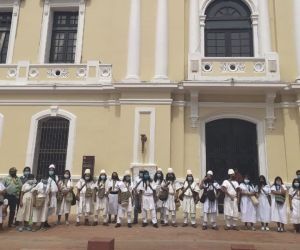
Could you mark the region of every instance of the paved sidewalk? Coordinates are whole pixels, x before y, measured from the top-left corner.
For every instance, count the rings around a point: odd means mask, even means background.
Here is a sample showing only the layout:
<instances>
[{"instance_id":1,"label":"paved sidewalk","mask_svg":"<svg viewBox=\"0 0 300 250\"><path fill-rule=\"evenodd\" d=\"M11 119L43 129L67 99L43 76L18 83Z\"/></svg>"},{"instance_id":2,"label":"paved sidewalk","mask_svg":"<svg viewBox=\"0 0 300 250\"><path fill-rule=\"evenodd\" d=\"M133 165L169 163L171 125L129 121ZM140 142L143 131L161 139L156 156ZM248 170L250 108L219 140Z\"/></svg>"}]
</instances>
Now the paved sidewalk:
<instances>
[{"instance_id":1,"label":"paved sidewalk","mask_svg":"<svg viewBox=\"0 0 300 250\"><path fill-rule=\"evenodd\" d=\"M70 222L70 226L61 225L53 227L44 232L38 231L34 233L25 231L20 233L17 228L8 230L7 227L7 221L5 221L5 231L0 232L0 250L4 249L13 250L17 249L26 250L50 250L71 249L86 250L88 239L95 237L111 237L115 238L115 250L134 250L173 249L183 249L194 250L198 249L221 250L230 250L231 244L251 244L255 245L257 250L268 250L272 249L285 250L293 250L299 248L299 244L300 234L294 235L292 232L292 226L288 224L286 233L280 233L276 232L276 225L271 223L271 232L261 231L258 222L256 226L257 231L227 231L223 230L224 222L221 215L218 221L220 230L216 231L210 229L203 231L200 223L202 220L198 219L198 228L187 227L181 228L182 219L178 219L178 228L168 227L160 227L156 230L150 223L147 228L142 228L140 224L128 229L124 220L121 228L115 228L113 224L107 227L101 225L94 227L80 226L75 228L75 216L71 215ZM53 215L50 222L52 226L56 218ZM240 229L242 229L242 225L240 221ZM102 224L101 219L98 220Z\"/></svg>"}]
</instances>

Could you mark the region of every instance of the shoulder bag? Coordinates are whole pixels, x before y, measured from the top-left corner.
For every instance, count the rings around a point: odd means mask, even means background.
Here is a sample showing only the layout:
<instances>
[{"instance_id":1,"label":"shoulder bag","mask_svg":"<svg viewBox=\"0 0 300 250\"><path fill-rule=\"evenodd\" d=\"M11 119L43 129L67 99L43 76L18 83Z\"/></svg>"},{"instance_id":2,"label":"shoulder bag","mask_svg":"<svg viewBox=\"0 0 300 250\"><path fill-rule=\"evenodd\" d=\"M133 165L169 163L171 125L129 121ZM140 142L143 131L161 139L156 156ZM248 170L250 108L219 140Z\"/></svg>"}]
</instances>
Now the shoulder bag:
<instances>
[{"instance_id":1,"label":"shoulder bag","mask_svg":"<svg viewBox=\"0 0 300 250\"><path fill-rule=\"evenodd\" d=\"M252 202L254 206L257 206L259 203L258 199L254 196L250 196ZM250 193L246 185L246 184L243 183L243 186L244 184L246 191L247 189L247 193Z\"/></svg>"},{"instance_id":2,"label":"shoulder bag","mask_svg":"<svg viewBox=\"0 0 300 250\"><path fill-rule=\"evenodd\" d=\"M87 183L85 182L84 184L77 195L76 196L76 200L79 201L80 199L80 194L81 190L85 187Z\"/></svg>"},{"instance_id":3,"label":"shoulder bag","mask_svg":"<svg viewBox=\"0 0 300 250\"><path fill-rule=\"evenodd\" d=\"M159 199L162 201L166 201L168 198L169 193L169 189L165 190L161 188L161 190L159 194ZM169 181L165 187L168 187L169 183L170 184Z\"/></svg>"},{"instance_id":4,"label":"shoulder bag","mask_svg":"<svg viewBox=\"0 0 300 250\"><path fill-rule=\"evenodd\" d=\"M277 194L275 196L275 200L277 204L281 205L285 203L286 199L287 198L283 195ZM276 190L277 192L277 187Z\"/></svg>"}]
</instances>

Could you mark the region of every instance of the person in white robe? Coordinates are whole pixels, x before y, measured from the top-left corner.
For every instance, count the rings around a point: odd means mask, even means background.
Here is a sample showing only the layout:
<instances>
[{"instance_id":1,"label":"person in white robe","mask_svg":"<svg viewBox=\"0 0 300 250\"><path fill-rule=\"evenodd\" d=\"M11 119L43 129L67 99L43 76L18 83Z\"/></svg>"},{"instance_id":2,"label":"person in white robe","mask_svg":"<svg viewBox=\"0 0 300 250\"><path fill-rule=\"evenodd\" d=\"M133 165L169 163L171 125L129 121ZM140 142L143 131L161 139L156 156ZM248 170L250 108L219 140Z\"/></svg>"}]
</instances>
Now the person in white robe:
<instances>
[{"instance_id":1,"label":"person in white robe","mask_svg":"<svg viewBox=\"0 0 300 250\"><path fill-rule=\"evenodd\" d=\"M69 214L71 210L71 204L73 197L73 189L74 187L73 182L71 178L71 174L69 170L65 170L62 180L58 181L58 190L63 194L61 202L57 202L57 206L56 215L58 215L58 220L55 225L60 225L61 217L64 213L65 217L65 225L69 227L68 217L69 219Z\"/></svg>"},{"instance_id":2,"label":"person in white robe","mask_svg":"<svg viewBox=\"0 0 300 250\"><path fill-rule=\"evenodd\" d=\"M109 201L109 205L108 212L109 216L108 223L113 223L113 224L117 222L117 217L119 204L118 201L118 190L116 186L117 182L120 181L117 172L113 172L112 175L112 177L110 181L110 188L111 186L110 192L108 197ZM114 219L112 222L111 218L111 215L114 215Z\"/></svg>"},{"instance_id":3,"label":"person in white robe","mask_svg":"<svg viewBox=\"0 0 300 250\"><path fill-rule=\"evenodd\" d=\"M251 230L256 231L254 224L257 220L256 212L257 210L257 206L253 204L252 199L251 201L251 196L253 196L257 197L257 195L255 191L255 187L251 182L250 176L246 175L244 177L244 183L240 183L240 206L242 217L241 221L245 223L244 228L244 230L248 230L248 223L252 224L251 225Z\"/></svg>"},{"instance_id":4,"label":"person in white robe","mask_svg":"<svg viewBox=\"0 0 300 250\"><path fill-rule=\"evenodd\" d=\"M271 187L272 206L271 219L272 221L277 222L278 230L276 231L280 232L284 232L284 225L287 224L287 209L286 202L283 203L276 201L276 196L282 196L285 200L286 195L286 191L287 189L283 183L281 177L277 176L279 177L276 177L274 183Z\"/></svg>"},{"instance_id":5,"label":"person in white robe","mask_svg":"<svg viewBox=\"0 0 300 250\"><path fill-rule=\"evenodd\" d=\"M262 226L261 230L264 230L269 231L269 224L271 221L271 199L270 195L271 193L271 189L269 185L267 184L265 176L261 175L259 178L259 182L255 189L255 191L258 195L258 199L259 203L257 207L257 221L260 221Z\"/></svg>"},{"instance_id":6,"label":"person in white robe","mask_svg":"<svg viewBox=\"0 0 300 250\"><path fill-rule=\"evenodd\" d=\"M235 173L233 169L229 169L228 172L228 180L224 180L223 184L222 185L222 190L225 194L224 203L224 216L226 220L226 225L224 229L228 231L231 227L231 223L232 225L232 229L238 231L240 230L237 226L238 216L238 210L239 190L239 185L237 181L235 181Z\"/></svg>"},{"instance_id":7,"label":"person in white robe","mask_svg":"<svg viewBox=\"0 0 300 250\"><path fill-rule=\"evenodd\" d=\"M52 196L50 183L47 175L45 175L41 181L37 184L35 188L30 191L33 193L33 221L32 232L35 232L37 223L41 223L40 229L41 231L45 231L45 229L44 225L47 219L48 211L48 209L51 203L51 200ZM36 207L36 202L37 198L44 198L44 202L42 207Z\"/></svg>"},{"instance_id":8,"label":"person in white robe","mask_svg":"<svg viewBox=\"0 0 300 250\"><path fill-rule=\"evenodd\" d=\"M24 220L24 225L27 231L31 231L31 229L29 226L29 222L32 217L33 209L33 193L30 191L35 188L37 184L36 185L36 180L34 180L34 175L30 174L28 175L27 176L27 181L23 184L20 197L20 204L19 209L17 215L17 220L19 223L19 232L23 232L23 222Z\"/></svg>"},{"instance_id":9,"label":"person in white robe","mask_svg":"<svg viewBox=\"0 0 300 250\"><path fill-rule=\"evenodd\" d=\"M164 211L163 204L162 200L159 199L159 195L161 190L161 186L163 182L165 182L163 173L161 168L158 168L157 171L154 176L154 181L156 185L156 203L155 201L156 216L158 219L157 213L160 213L160 223L163 224L164 224Z\"/></svg>"},{"instance_id":10,"label":"person in white robe","mask_svg":"<svg viewBox=\"0 0 300 250\"><path fill-rule=\"evenodd\" d=\"M155 200L157 199L156 192L156 183L150 177L149 172L145 170L143 173L143 176L142 181L137 188L138 191L139 189L139 203L142 204L142 214L143 222L142 227L146 227L148 224L147 213L149 210L152 221L153 227L158 228L155 206Z\"/></svg>"},{"instance_id":11,"label":"person in white robe","mask_svg":"<svg viewBox=\"0 0 300 250\"><path fill-rule=\"evenodd\" d=\"M77 199L76 214L77 214L75 227L76 226L80 226L80 217L84 215L85 217L85 221L84 225L86 226L90 226L91 225L89 221L89 215L92 214L93 210L92 191L94 186L93 177L92 178L90 169L86 169L82 177L78 182L76 185L77 191Z\"/></svg>"},{"instance_id":12,"label":"person in white robe","mask_svg":"<svg viewBox=\"0 0 300 250\"><path fill-rule=\"evenodd\" d=\"M133 184L134 190L133 189L134 195L134 219L132 223L133 224L138 224L138 214L141 213L141 204L139 202L139 194L140 190L138 188L143 179L143 177L144 169L142 168L140 169L139 170L139 175L134 178Z\"/></svg>"},{"instance_id":13,"label":"person in white robe","mask_svg":"<svg viewBox=\"0 0 300 250\"><path fill-rule=\"evenodd\" d=\"M3 217L2 210L4 203L5 199L4 201L4 197L6 193L6 188L2 183L1 181L0 183L0 194L2 197L3 201L2 205L0 202L0 230L3 230Z\"/></svg>"},{"instance_id":14,"label":"person in white robe","mask_svg":"<svg viewBox=\"0 0 300 250\"><path fill-rule=\"evenodd\" d=\"M99 177L97 182L94 183L93 190L94 211L94 221L92 225L93 226L97 226L98 224L98 219L100 211L102 211L103 221L102 225L106 226L110 226L109 225L107 221L107 216L109 204L108 197L110 190L111 189L109 180L107 180L107 176L105 170L101 170Z\"/></svg>"},{"instance_id":15,"label":"person in white robe","mask_svg":"<svg viewBox=\"0 0 300 250\"><path fill-rule=\"evenodd\" d=\"M292 186L289 190L289 195L290 213L290 221L293 225L294 229L294 233L295 233L299 232L300 220L300 198L299 179L297 178L293 180Z\"/></svg>"},{"instance_id":16,"label":"person in white robe","mask_svg":"<svg viewBox=\"0 0 300 250\"><path fill-rule=\"evenodd\" d=\"M208 171L206 177L201 181L200 185L200 189L205 191L203 192L205 193L210 192L214 192L215 196L215 199L213 200L206 197L203 205L203 223L202 230L207 230L208 218L212 224L212 229L214 230L218 230L216 219L219 212L218 209L218 199L220 195L221 191L221 186L214 180L212 171Z\"/></svg>"},{"instance_id":17,"label":"person in white robe","mask_svg":"<svg viewBox=\"0 0 300 250\"><path fill-rule=\"evenodd\" d=\"M190 215L191 223L192 228L197 228L196 221L196 204L199 200L199 194L200 190L198 185L197 184L194 180L191 170L187 170L187 174L186 179L183 184L182 189L183 196L182 207L183 217L184 221L183 222L182 227L186 227L188 224L188 215ZM194 195L196 194L197 196Z\"/></svg>"},{"instance_id":18,"label":"person in white robe","mask_svg":"<svg viewBox=\"0 0 300 250\"><path fill-rule=\"evenodd\" d=\"M163 201L164 215L165 215L164 224L161 226L169 226L168 222L169 218L169 213L171 213L172 219L172 225L173 227L177 227L176 220L176 212L178 211L178 207L176 207L175 201L179 200L178 199L179 191L182 187L180 183L177 180L172 168L168 168L168 172L166 176L166 182L162 183L161 188L169 191L168 197L166 201Z\"/></svg>"},{"instance_id":19,"label":"person in white robe","mask_svg":"<svg viewBox=\"0 0 300 250\"><path fill-rule=\"evenodd\" d=\"M132 218L133 198L133 183L131 180L130 171L126 170L122 181L117 182L118 194L118 203L119 201L118 214L117 223L115 227L117 228L121 227L121 223L122 219L125 215L126 212L127 214L127 224L128 228L132 228ZM122 198L122 197L126 197L127 198Z\"/></svg>"}]
</instances>

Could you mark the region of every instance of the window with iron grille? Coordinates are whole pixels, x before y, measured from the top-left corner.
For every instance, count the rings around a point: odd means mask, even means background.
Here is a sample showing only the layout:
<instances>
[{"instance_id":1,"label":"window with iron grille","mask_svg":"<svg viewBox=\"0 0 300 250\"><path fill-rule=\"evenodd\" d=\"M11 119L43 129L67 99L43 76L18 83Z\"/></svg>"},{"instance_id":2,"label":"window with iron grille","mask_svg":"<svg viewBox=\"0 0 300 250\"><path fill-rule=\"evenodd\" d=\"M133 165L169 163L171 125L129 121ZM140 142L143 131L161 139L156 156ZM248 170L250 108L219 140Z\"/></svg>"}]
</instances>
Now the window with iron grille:
<instances>
[{"instance_id":1,"label":"window with iron grille","mask_svg":"<svg viewBox=\"0 0 300 250\"><path fill-rule=\"evenodd\" d=\"M76 47L77 38L78 16L78 12L54 12L54 17L52 33L52 37L50 53L50 58L49 63L74 63L75 59Z\"/></svg>"},{"instance_id":2,"label":"window with iron grille","mask_svg":"<svg viewBox=\"0 0 300 250\"><path fill-rule=\"evenodd\" d=\"M205 36L205 56L210 57L253 57L253 39L252 28L251 13L248 7L242 1L232 0L225 1L221 0L216 0L206 9Z\"/></svg>"},{"instance_id":3,"label":"window with iron grille","mask_svg":"<svg viewBox=\"0 0 300 250\"><path fill-rule=\"evenodd\" d=\"M12 12L0 12L0 63L6 63L6 62L8 47L10 33L12 16Z\"/></svg>"}]
</instances>

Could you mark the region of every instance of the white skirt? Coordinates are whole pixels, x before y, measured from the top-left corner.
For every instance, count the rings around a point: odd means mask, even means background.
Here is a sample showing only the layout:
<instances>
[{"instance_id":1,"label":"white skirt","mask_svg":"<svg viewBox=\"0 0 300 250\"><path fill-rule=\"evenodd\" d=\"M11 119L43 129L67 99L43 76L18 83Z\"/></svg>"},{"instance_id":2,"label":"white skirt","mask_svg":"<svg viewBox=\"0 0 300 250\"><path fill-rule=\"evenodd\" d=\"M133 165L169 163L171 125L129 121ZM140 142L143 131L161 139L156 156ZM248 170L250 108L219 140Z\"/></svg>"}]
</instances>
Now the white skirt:
<instances>
[{"instance_id":1,"label":"white skirt","mask_svg":"<svg viewBox=\"0 0 300 250\"><path fill-rule=\"evenodd\" d=\"M40 222L45 222L47 219L48 209L48 205L49 197L47 194L43 207L39 209L35 208L33 208L33 222L39 223Z\"/></svg>"},{"instance_id":2,"label":"white skirt","mask_svg":"<svg viewBox=\"0 0 300 250\"><path fill-rule=\"evenodd\" d=\"M119 208L118 199L118 194L109 194L109 203L108 214L113 215L117 215L118 213L118 206Z\"/></svg>"},{"instance_id":3,"label":"white skirt","mask_svg":"<svg viewBox=\"0 0 300 250\"><path fill-rule=\"evenodd\" d=\"M17 215L17 219L15 220L22 222L24 221L29 222L30 218L32 217L33 209L33 201L32 197L23 197L23 207L20 206Z\"/></svg>"},{"instance_id":4,"label":"white skirt","mask_svg":"<svg viewBox=\"0 0 300 250\"><path fill-rule=\"evenodd\" d=\"M57 205L57 198L56 196L57 192L52 192L52 195L49 208L48 207L48 211L47 214L48 212L48 217L55 213L55 209Z\"/></svg>"},{"instance_id":5,"label":"white skirt","mask_svg":"<svg viewBox=\"0 0 300 250\"><path fill-rule=\"evenodd\" d=\"M168 198L167 200L163 202L163 207L168 209L170 211L178 211L178 207L177 209L175 203L174 198L174 194L170 194L169 193Z\"/></svg>"},{"instance_id":6,"label":"white skirt","mask_svg":"<svg viewBox=\"0 0 300 250\"><path fill-rule=\"evenodd\" d=\"M85 213L90 213L90 215L93 211L92 202L92 197L86 198L85 193L81 195L80 194L80 198L78 202L77 200L77 207L76 211L77 215L83 215Z\"/></svg>"},{"instance_id":7,"label":"white skirt","mask_svg":"<svg viewBox=\"0 0 300 250\"><path fill-rule=\"evenodd\" d=\"M218 202L217 198L216 200L212 202L207 198L206 199L203 205L203 212L206 213L210 214L211 213L213 214L214 213L218 214Z\"/></svg>"},{"instance_id":8,"label":"white skirt","mask_svg":"<svg viewBox=\"0 0 300 250\"><path fill-rule=\"evenodd\" d=\"M258 199L259 201L259 203L257 209L257 221L265 223L270 223L271 221L271 206L270 206L267 198L266 195L264 195L260 194Z\"/></svg>"},{"instance_id":9,"label":"white skirt","mask_svg":"<svg viewBox=\"0 0 300 250\"><path fill-rule=\"evenodd\" d=\"M57 215L69 214L70 213L71 205L71 200L70 202L66 201L65 196L62 201L63 202L57 203L57 207L56 214Z\"/></svg>"},{"instance_id":10,"label":"white skirt","mask_svg":"<svg viewBox=\"0 0 300 250\"><path fill-rule=\"evenodd\" d=\"M293 198L292 201L292 203L293 211L290 211L290 222L294 224L300 224L300 200L298 199Z\"/></svg>"},{"instance_id":11,"label":"white skirt","mask_svg":"<svg viewBox=\"0 0 300 250\"><path fill-rule=\"evenodd\" d=\"M184 195L183 201L182 204L183 209L182 212L185 213L195 214L196 212L196 206L194 200L194 199L195 198L191 197Z\"/></svg>"},{"instance_id":12,"label":"white skirt","mask_svg":"<svg viewBox=\"0 0 300 250\"><path fill-rule=\"evenodd\" d=\"M143 195L142 198L142 209L149 211L149 210L153 210L155 209L155 205L153 197L153 195L149 196Z\"/></svg>"},{"instance_id":13,"label":"white skirt","mask_svg":"<svg viewBox=\"0 0 300 250\"><path fill-rule=\"evenodd\" d=\"M97 195L96 200L96 201L94 205L94 211L103 210L103 214L107 214L108 209L109 205L109 204L108 200L106 196L100 199Z\"/></svg>"},{"instance_id":14,"label":"white skirt","mask_svg":"<svg viewBox=\"0 0 300 250\"><path fill-rule=\"evenodd\" d=\"M225 196L224 201L224 217L226 218L225 216L233 217L234 218L238 218L238 211L237 198L234 198L234 201L231 201L231 199L229 197Z\"/></svg>"},{"instance_id":15,"label":"white skirt","mask_svg":"<svg viewBox=\"0 0 300 250\"><path fill-rule=\"evenodd\" d=\"M241 198L241 202L240 207L242 216L241 221L243 222L256 223L256 211L257 207L253 205L251 198L248 196L244 196Z\"/></svg>"},{"instance_id":16,"label":"white skirt","mask_svg":"<svg viewBox=\"0 0 300 250\"><path fill-rule=\"evenodd\" d=\"M274 222L278 222L283 224L287 224L287 213L286 202L283 204L279 204L275 201L275 197L273 195L272 200L272 207L271 220Z\"/></svg>"}]
</instances>

